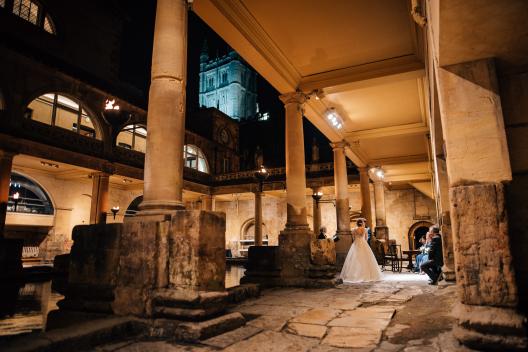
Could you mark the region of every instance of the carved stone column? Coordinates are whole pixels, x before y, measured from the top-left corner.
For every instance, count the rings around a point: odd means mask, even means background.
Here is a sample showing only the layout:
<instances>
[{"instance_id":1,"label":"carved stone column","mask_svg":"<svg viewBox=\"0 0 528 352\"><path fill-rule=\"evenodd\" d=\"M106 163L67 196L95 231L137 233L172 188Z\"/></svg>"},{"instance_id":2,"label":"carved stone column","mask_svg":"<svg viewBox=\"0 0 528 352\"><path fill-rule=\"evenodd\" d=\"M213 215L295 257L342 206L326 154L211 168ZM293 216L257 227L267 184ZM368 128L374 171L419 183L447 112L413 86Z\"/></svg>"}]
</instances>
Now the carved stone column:
<instances>
[{"instance_id":1,"label":"carved stone column","mask_svg":"<svg viewBox=\"0 0 528 352\"><path fill-rule=\"evenodd\" d=\"M361 211L362 215L366 218L368 227L372 228L372 217L371 202L369 182L369 178L368 171L367 167L358 167L360 178L360 182L361 198L362 202Z\"/></svg>"},{"instance_id":2,"label":"carved stone column","mask_svg":"<svg viewBox=\"0 0 528 352\"><path fill-rule=\"evenodd\" d=\"M388 246L389 236L389 230L386 224L385 194L385 188L383 180L378 178L374 182L375 209L376 218L376 222L375 235L378 240L384 240L384 244Z\"/></svg>"},{"instance_id":3,"label":"carved stone column","mask_svg":"<svg viewBox=\"0 0 528 352\"><path fill-rule=\"evenodd\" d=\"M336 254L338 269L342 266L352 243L352 239L350 225L349 200L348 193L348 180L346 166L345 148L348 144L345 142L332 143L334 158L334 184L336 199L336 209L337 233L340 237L340 241L336 243Z\"/></svg>"},{"instance_id":4,"label":"carved stone column","mask_svg":"<svg viewBox=\"0 0 528 352\"><path fill-rule=\"evenodd\" d=\"M212 195L206 195L202 197L202 210L211 211L215 210L214 209L214 196Z\"/></svg>"},{"instance_id":5,"label":"carved stone column","mask_svg":"<svg viewBox=\"0 0 528 352\"><path fill-rule=\"evenodd\" d=\"M148 131L144 175L144 195L143 202L139 205L140 210L139 215L161 214L184 208L182 201L183 177L183 158L186 84L187 38L187 2L183 0L159 0L157 5L152 60L151 85L150 84L147 126Z\"/></svg>"},{"instance_id":6,"label":"carved stone column","mask_svg":"<svg viewBox=\"0 0 528 352\"><path fill-rule=\"evenodd\" d=\"M257 246L263 246L262 233L262 224L263 220L262 213L262 193L259 189L254 192L255 196L255 208L254 221L255 219L254 226L254 244Z\"/></svg>"},{"instance_id":7,"label":"carved stone column","mask_svg":"<svg viewBox=\"0 0 528 352\"><path fill-rule=\"evenodd\" d=\"M321 226L321 206L317 200L313 198L313 229L314 233L316 236L319 234ZM321 192L321 187L313 187L312 189L314 194Z\"/></svg>"},{"instance_id":8,"label":"carved stone column","mask_svg":"<svg viewBox=\"0 0 528 352\"><path fill-rule=\"evenodd\" d=\"M510 181L512 177L500 98L494 62L491 58L437 68L439 96L442 125L445 143L447 168L449 179L452 230L455 250L455 269L460 301L456 311L458 325L454 330L455 337L470 347L503 350L528 348L524 323L526 318L518 313L518 293L510 246L505 195L503 183Z\"/></svg>"},{"instance_id":9,"label":"carved stone column","mask_svg":"<svg viewBox=\"0 0 528 352\"><path fill-rule=\"evenodd\" d=\"M10 181L12 169L13 158L15 154L7 151L0 150L0 238L3 238L3 234L5 226L6 217L10 186Z\"/></svg>"},{"instance_id":10,"label":"carved stone column","mask_svg":"<svg viewBox=\"0 0 528 352\"><path fill-rule=\"evenodd\" d=\"M106 217L110 210L109 197L109 179L110 175L107 173L101 172L99 173L94 173L91 175L93 184L92 189L91 205L90 216L90 224L106 223Z\"/></svg>"},{"instance_id":11,"label":"carved stone column","mask_svg":"<svg viewBox=\"0 0 528 352\"><path fill-rule=\"evenodd\" d=\"M298 230L296 229L308 230L305 194L306 190L305 165L304 144L302 116L302 106L306 100L306 96L298 91L280 96L285 106L286 138L286 179L287 201L287 216L286 229Z\"/></svg>"}]
</instances>

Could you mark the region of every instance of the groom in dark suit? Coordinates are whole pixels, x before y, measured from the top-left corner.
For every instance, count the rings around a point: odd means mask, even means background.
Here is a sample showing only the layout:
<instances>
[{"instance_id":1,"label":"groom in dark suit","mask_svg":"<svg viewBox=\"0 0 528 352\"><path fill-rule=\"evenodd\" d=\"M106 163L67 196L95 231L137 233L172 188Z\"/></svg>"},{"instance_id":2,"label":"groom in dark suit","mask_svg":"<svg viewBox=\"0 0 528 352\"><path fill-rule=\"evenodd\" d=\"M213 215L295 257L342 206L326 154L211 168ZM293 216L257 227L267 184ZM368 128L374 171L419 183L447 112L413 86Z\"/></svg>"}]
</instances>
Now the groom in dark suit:
<instances>
[{"instance_id":1,"label":"groom in dark suit","mask_svg":"<svg viewBox=\"0 0 528 352\"><path fill-rule=\"evenodd\" d=\"M421 270L425 272L429 276L431 285L436 285L439 280L442 280L442 273L441 268L443 264L442 240L440 235L440 231L438 227L432 227L432 231L433 235L430 249L428 255L428 260L421 265Z\"/></svg>"}]
</instances>

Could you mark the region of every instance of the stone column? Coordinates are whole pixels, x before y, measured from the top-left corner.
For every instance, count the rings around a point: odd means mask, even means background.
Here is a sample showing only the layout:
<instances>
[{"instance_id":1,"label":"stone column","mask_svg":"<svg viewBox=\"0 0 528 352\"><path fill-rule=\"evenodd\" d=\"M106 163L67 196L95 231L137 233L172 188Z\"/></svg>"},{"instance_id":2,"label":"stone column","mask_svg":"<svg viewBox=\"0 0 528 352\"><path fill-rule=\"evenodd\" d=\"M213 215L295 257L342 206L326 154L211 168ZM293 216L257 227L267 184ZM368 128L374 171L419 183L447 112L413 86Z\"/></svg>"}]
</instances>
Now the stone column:
<instances>
[{"instance_id":1,"label":"stone column","mask_svg":"<svg viewBox=\"0 0 528 352\"><path fill-rule=\"evenodd\" d=\"M454 330L455 336L463 343L473 348L493 348L499 350L522 349L528 346L523 316L518 313L518 293L510 248L505 194L503 183L510 181L512 177L498 85L494 62L492 58L452 65L437 69L439 98L449 180L451 210L450 214L455 252L455 269L460 302L456 310L458 325Z\"/></svg>"},{"instance_id":2,"label":"stone column","mask_svg":"<svg viewBox=\"0 0 528 352\"><path fill-rule=\"evenodd\" d=\"M214 207L214 196L212 195L206 195L202 197L202 209L206 211L213 211Z\"/></svg>"},{"instance_id":3,"label":"stone column","mask_svg":"<svg viewBox=\"0 0 528 352\"><path fill-rule=\"evenodd\" d=\"M438 186L437 195L440 199L440 217L439 221L442 237L443 253L444 263L442 270L447 281L455 281L455 272L454 249L450 215L449 192L449 186L445 161L441 160L437 158L436 163L436 174Z\"/></svg>"},{"instance_id":4,"label":"stone column","mask_svg":"<svg viewBox=\"0 0 528 352\"><path fill-rule=\"evenodd\" d=\"M369 183L369 178L368 171L367 167L358 167L360 178L360 186L362 203L361 210L362 215L366 218L368 227L372 228L372 218L371 203Z\"/></svg>"},{"instance_id":5,"label":"stone column","mask_svg":"<svg viewBox=\"0 0 528 352\"><path fill-rule=\"evenodd\" d=\"M3 238L4 231L6 219L10 185L10 179L12 170L12 166L14 154L6 151L0 150L0 238Z\"/></svg>"},{"instance_id":6,"label":"stone column","mask_svg":"<svg viewBox=\"0 0 528 352\"><path fill-rule=\"evenodd\" d=\"M109 196L109 174L100 172L102 173L94 173L91 175L93 184L92 189L91 205L90 216L90 224L106 223L106 219L107 215L110 211Z\"/></svg>"},{"instance_id":7,"label":"stone column","mask_svg":"<svg viewBox=\"0 0 528 352\"><path fill-rule=\"evenodd\" d=\"M341 240L336 243L336 254L338 269L342 266L352 243L352 239L350 227L349 203L348 190L348 180L346 166L345 148L348 144L345 142L340 142L332 144L334 159L334 186L336 198L336 210L337 232Z\"/></svg>"},{"instance_id":8,"label":"stone column","mask_svg":"<svg viewBox=\"0 0 528 352\"><path fill-rule=\"evenodd\" d=\"M140 206L140 215L161 214L184 208L182 200L183 178L183 157L184 135L186 79L187 43L187 2L183 0L158 0L157 5L152 60L151 85L150 84L147 126L148 131L144 173L144 199Z\"/></svg>"},{"instance_id":9,"label":"stone column","mask_svg":"<svg viewBox=\"0 0 528 352\"><path fill-rule=\"evenodd\" d=\"M313 230L316 236L319 234L321 226L321 206L314 198L313 201ZM312 189L314 194L321 192L321 187L313 187Z\"/></svg>"},{"instance_id":10,"label":"stone column","mask_svg":"<svg viewBox=\"0 0 528 352\"><path fill-rule=\"evenodd\" d=\"M376 222L376 227L381 226L386 226L386 212L385 208L384 189L384 182L381 180L376 180L374 183L375 208Z\"/></svg>"},{"instance_id":11,"label":"stone column","mask_svg":"<svg viewBox=\"0 0 528 352\"><path fill-rule=\"evenodd\" d=\"M386 224L385 194L385 188L384 183L382 179L377 178L374 182L375 209L376 221L375 235L378 240L384 240L384 245L388 245L389 237L389 230Z\"/></svg>"},{"instance_id":12,"label":"stone column","mask_svg":"<svg viewBox=\"0 0 528 352\"><path fill-rule=\"evenodd\" d=\"M262 193L259 189L254 192L255 196L255 208L254 221L255 219L254 228L254 244L257 246L261 246L263 245L262 236L262 221L263 223L262 214Z\"/></svg>"},{"instance_id":13,"label":"stone column","mask_svg":"<svg viewBox=\"0 0 528 352\"><path fill-rule=\"evenodd\" d=\"M305 194L306 186L303 129L302 118L302 104L306 101L306 97L303 93L295 92L279 96L285 105L286 139L286 178L287 200L287 215L286 230L290 229L294 230L299 229L308 230Z\"/></svg>"}]
</instances>

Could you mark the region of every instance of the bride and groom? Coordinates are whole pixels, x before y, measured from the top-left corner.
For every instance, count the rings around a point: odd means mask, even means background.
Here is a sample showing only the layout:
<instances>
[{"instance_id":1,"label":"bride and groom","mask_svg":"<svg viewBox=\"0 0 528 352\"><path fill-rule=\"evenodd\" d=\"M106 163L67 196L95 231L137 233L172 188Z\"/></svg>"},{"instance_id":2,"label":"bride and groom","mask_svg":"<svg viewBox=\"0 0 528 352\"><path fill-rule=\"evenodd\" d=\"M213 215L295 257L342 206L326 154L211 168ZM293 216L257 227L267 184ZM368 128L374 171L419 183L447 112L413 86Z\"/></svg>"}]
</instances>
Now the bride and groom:
<instances>
[{"instance_id":1,"label":"bride and groom","mask_svg":"<svg viewBox=\"0 0 528 352\"><path fill-rule=\"evenodd\" d=\"M363 219L358 219L356 223L357 227L352 230L353 242L346 257L340 276L344 283L353 283L369 281L377 281L382 279L382 274L375 257L367 241L367 236L366 221Z\"/></svg>"}]
</instances>

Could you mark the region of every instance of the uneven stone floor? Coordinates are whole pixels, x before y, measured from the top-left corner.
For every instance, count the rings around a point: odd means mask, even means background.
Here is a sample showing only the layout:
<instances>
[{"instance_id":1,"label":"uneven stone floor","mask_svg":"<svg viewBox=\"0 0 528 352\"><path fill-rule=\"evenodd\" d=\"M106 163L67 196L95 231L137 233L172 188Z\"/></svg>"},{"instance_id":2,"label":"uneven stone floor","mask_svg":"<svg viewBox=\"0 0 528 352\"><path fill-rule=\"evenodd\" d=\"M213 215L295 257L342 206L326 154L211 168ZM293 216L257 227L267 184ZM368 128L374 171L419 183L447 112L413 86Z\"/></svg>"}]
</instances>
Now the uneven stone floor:
<instances>
[{"instance_id":1,"label":"uneven stone floor","mask_svg":"<svg viewBox=\"0 0 528 352\"><path fill-rule=\"evenodd\" d=\"M298 351L403 351L407 352L424 351L469 351L455 341L450 332L454 320L450 315L455 299L455 285L428 286L425 276L411 274L385 274L385 280L375 283L344 285L330 289L271 289L263 291L259 298L246 301L230 310L241 312L248 320L246 326L192 345L166 341L127 341L97 347L94 351L142 352L147 351L172 352L181 351L249 351L261 352Z\"/></svg>"}]
</instances>

